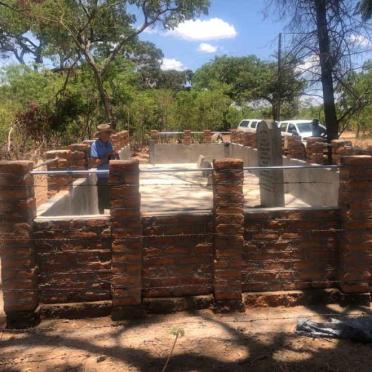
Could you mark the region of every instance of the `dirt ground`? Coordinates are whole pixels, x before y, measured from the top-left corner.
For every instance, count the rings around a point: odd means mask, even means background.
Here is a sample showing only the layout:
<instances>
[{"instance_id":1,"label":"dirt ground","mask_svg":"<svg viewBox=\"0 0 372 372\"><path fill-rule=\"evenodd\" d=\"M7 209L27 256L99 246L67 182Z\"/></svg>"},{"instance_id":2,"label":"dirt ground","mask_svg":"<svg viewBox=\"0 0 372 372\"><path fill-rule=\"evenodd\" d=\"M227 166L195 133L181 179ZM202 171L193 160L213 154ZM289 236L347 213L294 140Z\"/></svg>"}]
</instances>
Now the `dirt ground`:
<instances>
[{"instance_id":1,"label":"dirt ground","mask_svg":"<svg viewBox=\"0 0 372 372\"><path fill-rule=\"evenodd\" d=\"M166 371L355 371L362 372L371 370L372 346L344 340L328 339L317 339L296 335L294 331L297 319L307 317L315 320L326 319L319 314L346 313L345 309L334 307L313 308L296 307L292 308L251 309L244 314L218 315L206 310L195 313L181 313L159 316L150 316L144 320L121 322L113 322L109 317L80 320L45 320L36 328L26 331L13 331L3 330L0 336L0 371L141 371L160 372L165 364L175 338L171 331L178 330L184 331L184 336L178 339ZM348 316L354 316L358 313L354 312Z\"/></svg>"},{"instance_id":2,"label":"dirt ground","mask_svg":"<svg viewBox=\"0 0 372 372\"><path fill-rule=\"evenodd\" d=\"M360 137L362 138L357 138L355 137L355 133L350 131L347 131L343 133L340 138L346 140L351 140L354 146L358 146L362 148L367 148L367 147L372 145L372 138L366 138Z\"/></svg>"}]
</instances>

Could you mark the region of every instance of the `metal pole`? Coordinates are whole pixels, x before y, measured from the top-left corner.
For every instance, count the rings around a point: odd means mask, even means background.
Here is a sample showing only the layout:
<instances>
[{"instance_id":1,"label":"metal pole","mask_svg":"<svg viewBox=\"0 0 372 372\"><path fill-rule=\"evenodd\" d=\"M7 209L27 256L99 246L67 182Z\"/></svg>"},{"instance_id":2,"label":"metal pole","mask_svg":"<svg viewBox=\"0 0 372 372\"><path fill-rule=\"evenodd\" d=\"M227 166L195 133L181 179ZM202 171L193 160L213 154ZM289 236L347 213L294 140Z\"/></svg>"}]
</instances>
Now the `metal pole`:
<instances>
[{"instance_id":1,"label":"metal pole","mask_svg":"<svg viewBox=\"0 0 372 372\"><path fill-rule=\"evenodd\" d=\"M275 109L276 113L274 119L275 120L279 122L280 121L281 111L281 90L282 60L282 33L279 33L278 48L278 83L277 100L276 105L277 103L276 111Z\"/></svg>"},{"instance_id":2,"label":"metal pole","mask_svg":"<svg viewBox=\"0 0 372 372\"><path fill-rule=\"evenodd\" d=\"M293 169L337 169L342 167L339 165L309 165L305 166L297 165L289 165L287 166L250 166L242 168L247 171L253 170L257 171L264 170ZM30 173L34 175L60 175L93 174L102 174L109 175L109 170L94 170L69 170L47 171L31 171ZM149 169L140 169L140 173L162 173L195 172L209 172L213 171L213 168L187 168L189 169L181 168L151 168Z\"/></svg>"}]
</instances>

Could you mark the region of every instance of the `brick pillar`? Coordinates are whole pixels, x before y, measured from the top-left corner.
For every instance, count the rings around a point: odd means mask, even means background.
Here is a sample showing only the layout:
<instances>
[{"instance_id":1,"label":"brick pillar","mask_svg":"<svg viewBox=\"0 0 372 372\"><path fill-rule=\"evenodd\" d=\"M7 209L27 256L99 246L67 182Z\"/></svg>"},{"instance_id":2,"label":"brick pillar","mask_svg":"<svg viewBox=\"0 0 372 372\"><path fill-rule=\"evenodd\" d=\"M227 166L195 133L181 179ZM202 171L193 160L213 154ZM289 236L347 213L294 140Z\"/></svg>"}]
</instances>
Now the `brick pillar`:
<instances>
[{"instance_id":1,"label":"brick pillar","mask_svg":"<svg viewBox=\"0 0 372 372\"><path fill-rule=\"evenodd\" d=\"M297 136L284 136L284 146L286 155L291 158L303 160L306 158L305 152L305 148L301 141L301 138Z\"/></svg>"},{"instance_id":2,"label":"brick pillar","mask_svg":"<svg viewBox=\"0 0 372 372\"><path fill-rule=\"evenodd\" d=\"M33 163L26 161L0 161L0 247L2 271L2 281L4 305L7 321L7 326L11 328L25 328L37 324L39 319L38 310L38 296L37 271L31 235L32 222L36 214L36 205L34 193L34 182L32 176L29 172L33 169Z\"/></svg>"},{"instance_id":3,"label":"brick pillar","mask_svg":"<svg viewBox=\"0 0 372 372\"><path fill-rule=\"evenodd\" d=\"M80 144L73 144L69 145L69 148L71 152L70 155L70 168L73 170L82 170L87 169L88 165L88 162L90 146L88 144L82 143Z\"/></svg>"},{"instance_id":4,"label":"brick pillar","mask_svg":"<svg viewBox=\"0 0 372 372\"><path fill-rule=\"evenodd\" d=\"M191 131L189 130L184 130L183 134L183 138L182 140L183 144L188 145L190 145L192 141L191 135Z\"/></svg>"},{"instance_id":5,"label":"brick pillar","mask_svg":"<svg viewBox=\"0 0 372 372\"><path fill-rule=\"evenodd\" d=\"M248 146L254 148L258 147L257 146L256 141L256 133L250 132L241 132L242 139L242 143L244 146Z\"/></svg>"},{"instance_id":6,"label":"brick pillar","mask_svg":"<svg viewBox=\"0 0 372 372\"><path fill-rule=\"evenodd\" d=\"M121 147L120 141L120 132L116 133L113 133L111 136L111 141L114 151L119 151Z\"/></svg>"},{"instance_id":7,"label":"brick pillar","mask_svg":"<svg viewBox=\"0 0 372 372\"><path fill-rule=\"evenodd\" d=\"M210 130L204 130L203 133L203 143L211 143L212 141L212 131Z\"/></svg>"},{"instance_id":8,"label":"brick pillar","mask_svg":"<svg viewBox=\"0 0 372 372\"><path fill-rule=\"evenodd\" d=\"M129 132L128 130L124 130L123 132L122 130L122 138L123 142L122 143L122 147L128 146L129 144Z\"/></svg>"},{"instance_id":9,"label":"brick pillar","mask_svg":"<svg viewBox=\"0 0 372 372\"><path fill-rule=\"evenodd\" d=\"M327 144L325 143L323 138L319 137L308 137L307 140L306 153L306 157L307 161L311 163L324 164L324 154L327 150Z\"/></svg>"},{"instance_id":10,"label":"brick pillar","mask_svg":"<svg viewBox=\"0 0 372 372\"><path fill-rule=\"evenodd\" d=\"M222 160L214 161L213 182L215 231L214 250L215 254L214 265L214 295L217 308L225 308L232 310L242 310L242 302L241 267L242 260L244 213L243 178L243 161L239 159L224 159Z\"/></svg>"},{"instance_id":11,"label":"brick pillar","mask_svg":"<svg viewBox=\"0 0 372 372\"><path fill-rule=\"evenodd\" d=\"M371 220L372 208L372 156L364 155L360 156L353 156L342 158L341 162L343 166L340 171L340 180L339 205L341 209L342 223L342 230L340 244L340 266L339 277L341 290L352 300L357 301L361 301L369 305L370 297L369 284L371 284L371 273L370 260L372 249L372 224Z\"/></svg>"},{"instance_id":12,"label":"brick pillar","mask_svg":"<svg viewBox=\"0 0 372 372\"><path fill-rule=\"evenodd\" d=\"M160 143L160 136L159 131L155 130L151 130L150 135L151 138L154 144L156 144Z\"/></svg>"},{"instance_id":13,"label":"brick pillar","mask_svg":"<svg viewBox=\"0 0 372 372\"><path fill-rule=\"evenodd\" d=\"M66 170L70 168L70 162L71 150L55 150L46 152L46 160L55 159L57 161L47 164L47 171ZM72 178L73 177L69 176L52 175L47 177L48 187L48 198L52 197L60 191L68 189L72 182Z\"/></svg>"},{"instance_id":14,"label":"brick pillar","mask_svg":"<svg viewBox=\"0 0 372 372\"><path fill-rule=\"evenodd\" d=\"M140 209L139 176L139 162L136 160L114 160L110 162L110 173L109 177L111 209L112 231L112 296L113 310L112 315L113 319L117 319L142 315L142 252L143 248L142 233L142 223Z\"/></svg>"},{"instance_id":15,"label":"brick pillar","mask_svg":"<svg viewBox=\"0 0 372 372\"><path fill-rule=\"evenodd\" d=\"M341 158L344 156L352 155L353 153L353 148L352 143L351 141L339 140L333 140L331 141L332 151L332 162L335 164L340 164L341 162Z\"/></svg>"}]
</instances>

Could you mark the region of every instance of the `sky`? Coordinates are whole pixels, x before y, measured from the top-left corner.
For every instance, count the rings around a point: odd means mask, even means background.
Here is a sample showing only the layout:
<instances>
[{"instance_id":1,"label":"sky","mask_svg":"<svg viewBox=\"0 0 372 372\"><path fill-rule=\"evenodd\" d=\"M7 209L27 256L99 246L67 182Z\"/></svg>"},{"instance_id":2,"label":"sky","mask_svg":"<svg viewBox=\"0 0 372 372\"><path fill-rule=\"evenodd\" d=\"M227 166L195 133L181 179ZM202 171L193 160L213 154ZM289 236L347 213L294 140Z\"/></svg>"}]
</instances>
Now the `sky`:
<instances>
[{"instance_id":1,"label":"sky","mask_svg":"<svg viewBox=\"0 0 372 372\"><path fill-rule=\"evenodd\" d=\"M269 9L269 17L264 17L268 0L212 0L208 16L202 16L195 20L187 21L178 26L175 30L168 31L158 28L147 30L139 37L143 40L151 41L164 52L163 69L169 69L173 68L178 70L187 69L195 70L205 63L220 55L240 56L254 54L263 59L272 59L277 47L278 34L285 28L285 20L279 20L273 9Z\"/></svg>"}]
</instances>

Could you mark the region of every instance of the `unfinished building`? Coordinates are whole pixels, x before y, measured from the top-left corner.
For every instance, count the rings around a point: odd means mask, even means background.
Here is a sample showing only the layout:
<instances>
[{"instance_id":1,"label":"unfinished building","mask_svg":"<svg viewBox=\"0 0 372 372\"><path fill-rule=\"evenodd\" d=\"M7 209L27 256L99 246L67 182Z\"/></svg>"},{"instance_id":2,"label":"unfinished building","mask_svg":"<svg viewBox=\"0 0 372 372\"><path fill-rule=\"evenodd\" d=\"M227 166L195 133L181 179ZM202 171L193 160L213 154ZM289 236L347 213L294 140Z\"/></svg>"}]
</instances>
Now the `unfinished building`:
<instances>
[{"instance_id":1,"label":"unfinished building","mask_svg":"<svg viewBox=\"0 0 372 372\"><path fill-rule=\"evenodd\" d=\"M151 132L150 164L142 164L130 159L128 132L123 132L114 138L122 160L111 161L109 175L111 209L104 214L98 214L94 171L89 170L88 143L73 145L69 149L49 152L48 201L36 209L33 163L26 161L0 162L1 246L4 302L8 326L25 326L36 323L40 316L78 316L111 314L116 319L131 316L141 316L148 312L176 311L191 308L213 307L218 310L243 310L244 306L297 304L311 302L352 302L369 306L372 262L372 226L371 222L372 198L372 155L339 156L339 165L322 167L277 152L282 145L274 128L266 124L256 133L243 136L233 132L229 143L211 143L211 131L204 131L201 143L192 143L191 132L185 131L182 143L161 143L159 132Z\"/></svg>"}]
</instances>

